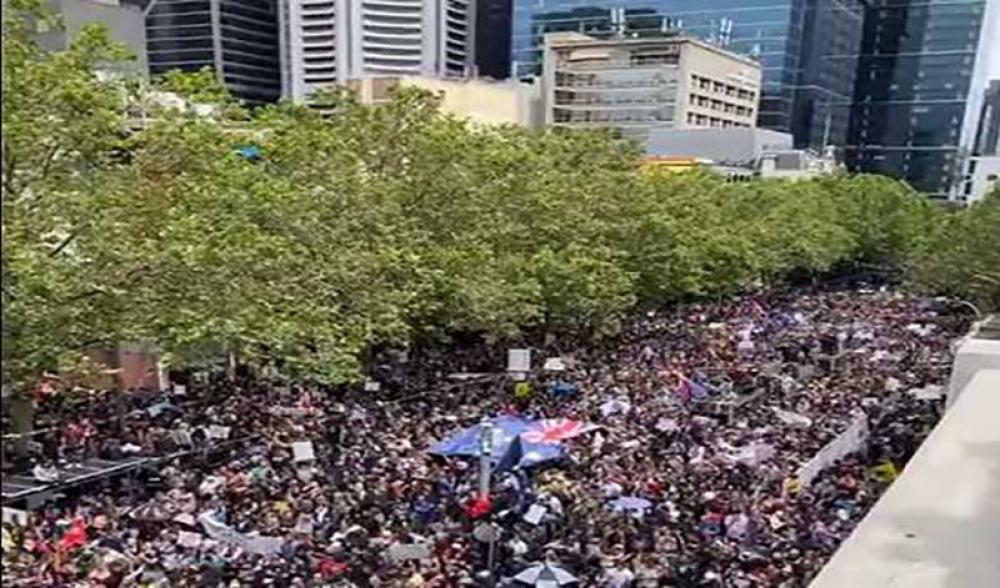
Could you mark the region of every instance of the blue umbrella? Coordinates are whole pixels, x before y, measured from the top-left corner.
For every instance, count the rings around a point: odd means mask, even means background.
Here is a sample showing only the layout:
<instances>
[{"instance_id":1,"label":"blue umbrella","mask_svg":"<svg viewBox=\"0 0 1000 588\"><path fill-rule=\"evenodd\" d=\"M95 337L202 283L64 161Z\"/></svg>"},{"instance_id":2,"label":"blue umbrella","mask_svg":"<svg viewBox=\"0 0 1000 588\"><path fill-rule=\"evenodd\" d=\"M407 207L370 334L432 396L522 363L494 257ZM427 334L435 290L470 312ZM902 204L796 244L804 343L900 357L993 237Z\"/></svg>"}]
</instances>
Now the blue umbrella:
<instances>
[{"instance_id":1,"label":"blue umbrella","mask_svg":"<svg viewBox=\"0 0 1000 588\"><path fill-rule=\"evenodd\" d=\"M559 380L551 386L551 392L558 397L567 397L576 395L579 389L576 385L562 380Z\"/></svg>"},{"instance_id":2,"label":"blue umbrella","mask_svg":"<svg viewBox=\"0 0 1000 588\"><path fill-rule=\"evenodd\" d=\"M615 512L636 512L640 513L653 507L652 501L643 498L632 496L626 496L615 499L609 505Z\"/></svg>"}]
</instances>

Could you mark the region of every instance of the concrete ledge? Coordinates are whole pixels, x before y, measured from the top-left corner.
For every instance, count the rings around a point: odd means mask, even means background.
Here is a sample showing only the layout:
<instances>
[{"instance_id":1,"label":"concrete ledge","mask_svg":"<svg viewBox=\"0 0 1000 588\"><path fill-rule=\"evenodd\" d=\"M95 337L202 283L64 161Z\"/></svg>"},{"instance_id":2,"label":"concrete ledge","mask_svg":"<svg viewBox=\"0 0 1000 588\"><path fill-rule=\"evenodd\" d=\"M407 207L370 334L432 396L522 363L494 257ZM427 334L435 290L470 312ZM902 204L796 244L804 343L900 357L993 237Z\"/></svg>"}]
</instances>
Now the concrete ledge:
<instances>
[{"instance_id":1,"label":"concrete ledge","mask_svg":"<svg viewBox=\"0 0 1000 588\"><path fill-rule=\"evenodd\" d=\"M909 463L901 476L885 493L811 584L811 588L979 588L1000 586L1000 370L983 370L977 373Z\"/></svg>"}]
</instances>

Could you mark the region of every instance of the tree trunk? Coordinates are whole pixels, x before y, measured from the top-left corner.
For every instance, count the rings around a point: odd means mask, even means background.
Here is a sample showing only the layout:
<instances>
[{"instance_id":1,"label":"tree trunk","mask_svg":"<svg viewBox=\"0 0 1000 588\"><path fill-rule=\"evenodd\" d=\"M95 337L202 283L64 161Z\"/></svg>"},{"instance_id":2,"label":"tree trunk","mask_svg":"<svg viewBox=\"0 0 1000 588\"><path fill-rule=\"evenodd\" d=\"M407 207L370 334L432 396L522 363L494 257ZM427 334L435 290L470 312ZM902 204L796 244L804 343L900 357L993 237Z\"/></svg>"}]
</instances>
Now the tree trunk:
<instances>
[{"instance_id":1,"label":"tree trunk","mask_svg":"<svg viewBox=\"0 0 1000 588\"><path fill-rule=\"evenodd\" d=\"M10 412L13 422L14 432L19 435L15 440L15 455L18 457L24 457L27 453L28 442L30 438L29 434L33 431L34 419L34 405L33 400L29 392L25 391L15 391L8 400L10 404Z\"/></svg>"}]
</instances>

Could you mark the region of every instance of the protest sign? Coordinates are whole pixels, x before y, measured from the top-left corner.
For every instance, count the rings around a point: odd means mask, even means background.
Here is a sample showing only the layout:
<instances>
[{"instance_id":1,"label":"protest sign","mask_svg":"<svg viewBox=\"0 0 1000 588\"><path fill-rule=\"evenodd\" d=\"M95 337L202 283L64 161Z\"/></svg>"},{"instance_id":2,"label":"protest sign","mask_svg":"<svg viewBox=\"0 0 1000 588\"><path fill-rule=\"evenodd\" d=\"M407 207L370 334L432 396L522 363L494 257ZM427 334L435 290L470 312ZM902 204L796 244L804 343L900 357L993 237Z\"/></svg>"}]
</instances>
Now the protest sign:
<instances>
[{"instance_id":1,"label":"protest sign","mask_svg":"<svg viewBox=\"0 0 1000 588\"><path fill-rule=\"evenodd\" d=\"M388 552L388 556L394 563L398 563L410 560L430 560L432 556L431 544L427 543L418 543L408 544L396 543L389 548Z\"/></svg>"},{"instance_id":2,"label":"protest sign","mask_svg":"<svg viewBox=\"0 0 1000 588\"><path fill-rule=\"evenodd\" d=\"M782 410L778 408L773 408L774 411L779 420L786 424L793 426L807 428L812 426L812 420L809 418L794 412Z\"/></svg>"},{"instance_id":3,"label":"protest sign","mask_svg":"<svg viewBox=\"0 0 1000 588\"><path fill-rule=\"evenodd\" d=\"M208 437L214 439L221 439L223 440L228 439L232 428L216 425L212 425L208 428L207 435Z\"/></svg>"},{"instance_id":4,"label":"protest sign","mask_svg":"<svg viewBox=\"0 0 1000 588\"><path fill-rule=\"evenodd\" d=\"M27 511L12 508L4 507L2 509L2 522L23 527L28 526L29 514Z\"/></svg>"},{"instance_id":5,"label":"protest sign","mask_svg":"<svg viewBox=\"0 0 1000 588\"><path fill-rule=\"evenodd\" d=\"M178 532L178 544L184 547L197 549L201 544L203 537L201 534L182 530Z\"/></svg>"},{"instance_id":6,"label":"protest sign","mask_svg":"<svg viewBox=\"0 0 1000 588\"><path fill-rule=\"evenodd\" d=\"M271 408L270 412L276 416L295 416L293 417L304 416L310 413L305 409L297 407L287 407L277 406Z\"/></svg>"},{"instance_id":7,"label":"protest sign","mask_svg":"<svg viewBox=\"0 0 1000 588\"><path fill-rule=\"evenodd\" d=\"M300 442L293 442L292 445L294 460L296 462L311 461L315 459L315 455L313 445L311 441L304 441Z\"/></svg>"},{"instance_id":8,"label":"protest sign","mask_svg":"<svg viewBox=\"0 0 1000 588\"><path fill-rule=\"evenodd\" d=\"M679 428L677 421L674 419L663 417L661 417L654 426L657 431L664 432L672 432L678 430Z\"/></svg>"},{"instance_id":9,"label":"protest sign","mask_svg":"<svg viewBox=\"0 0 1000 588\"><path fill-rule=\"evenodd\" d=\"M530 349L510 349L508 352L508 372L529 372L531 369L531 358Z\"/></svg>"},{"instance_id":10,"label":"protest sign","mask_svg":"<svg viewBox=\"0 0 1000 588\"><path fill-rule=\"evenodd\" d=\"M547 511L546 507L539 504L532 504L527 513L522 517L525 521L533 525L538 525Z\"/></svg>"},{"instance_id":11,"label":"protest sign","mask_svg":"<svg viewBox=\"0 0 1000 588\"><path fill-rule=\"evenodd\" d=\"M173 394L177 396L186 396L186 385L174 384L173 387Z\"/></svg>"},{"instance_id":12,"label":"protest sign","mask_svg":"<svg viewBox=\"0 0 1000 588\"><path fill-rule=\"evenodd\" d=\"M916 388L908 390L907 393L918 400L937 400L944 397L944 388L939 385L929 385L923 388Z\"/></svg>"},{"instance_id":13,"label":"protest sign","mask_svg":"<svg viewBox=\"0 0 1000 588\"><path fill-rule=\"evenodd\" d=\"M294 531L306 535L312 535L314 526L313 521L311 516L303 513L298 518Z\"/></svg>"},{"instance_id":14,"label":"protest sign","mask_svg":"<svg viewBox=\"0 0 1000 588\"><path fill-rule=\"evenodd\" d=\"M212 513L206 512L199 515L198 519L207 535L217 541L236 546L247 552L262 555L279 553L284 541L281 538L244 534L237 531L213 518Z\"/></svg>"},{"instance_id":15,"label":"protest sign","mask_svg":"<svg viewBox=\"0 0 1000 588\"><path fill-rule=\"evenodd\" d=\"M380 391L380 382L369 380L364 383L364 392L376 392Z\"/></svg>"}]
</instances>

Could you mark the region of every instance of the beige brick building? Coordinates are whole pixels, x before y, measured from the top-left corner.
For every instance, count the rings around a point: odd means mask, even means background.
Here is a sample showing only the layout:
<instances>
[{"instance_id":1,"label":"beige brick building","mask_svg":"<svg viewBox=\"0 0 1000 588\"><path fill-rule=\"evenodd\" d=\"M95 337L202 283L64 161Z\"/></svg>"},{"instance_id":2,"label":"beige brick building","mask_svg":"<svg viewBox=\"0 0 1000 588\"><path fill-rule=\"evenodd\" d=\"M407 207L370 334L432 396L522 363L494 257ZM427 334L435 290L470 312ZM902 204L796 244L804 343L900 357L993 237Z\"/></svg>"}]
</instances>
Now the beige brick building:
<instances>
[{"instance_id":1,"label":"beige brick building","mask_svg":"<svg viewBox=\"0 0 1000 588\"><path fill-rule=\"evenodd\" d=\"M348 80L345 86L356 92L362 104L375 105L388 101L393 87L415 87L430 91L441 99L441 111L483 125L496 125L511 124L534 128L541 126L541 100L538 86L511 80L499 81L472 79L442 79L417 76L398 76Z\"/></svg>"},{"instance_id":2,"label":"beige brick building","mask_svg":"<svg viewBox=\"0 0 1000 588\"><path fill-rule=\"evenodd\" d=\"M568 127L611 127L619 129L623 135L644 139L653 128L681 129L698 128L750 128L756 125L762 73L758 62L697 40L679 36L634 39L630 38L598 39L576 33L554 33L546 36L544 46L542 88L545 124Z\"/></svg>"}]
</instances>

